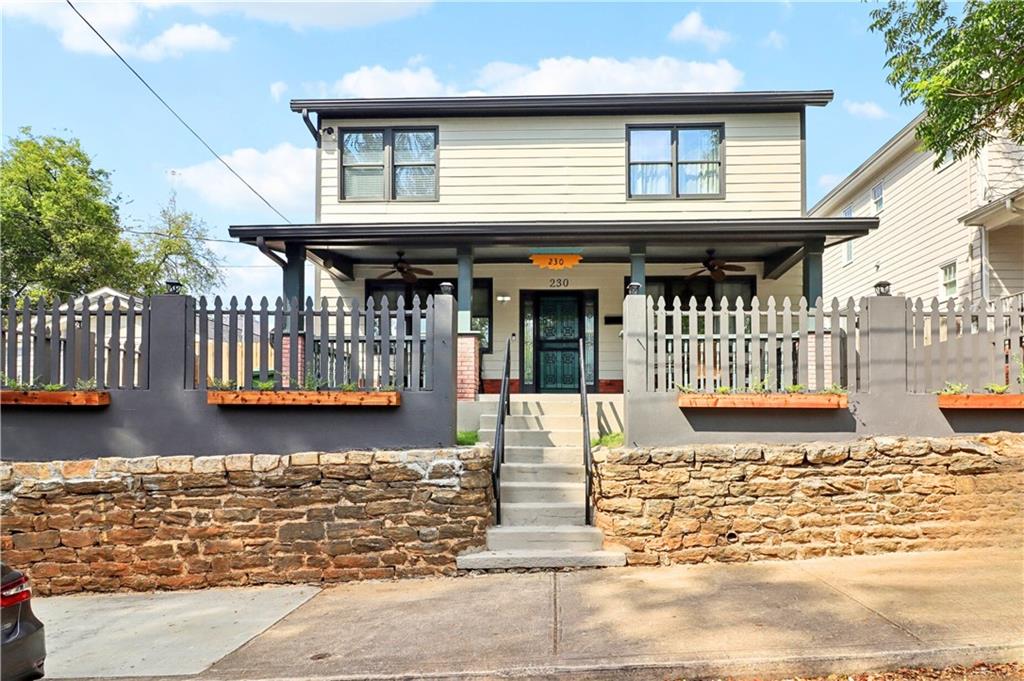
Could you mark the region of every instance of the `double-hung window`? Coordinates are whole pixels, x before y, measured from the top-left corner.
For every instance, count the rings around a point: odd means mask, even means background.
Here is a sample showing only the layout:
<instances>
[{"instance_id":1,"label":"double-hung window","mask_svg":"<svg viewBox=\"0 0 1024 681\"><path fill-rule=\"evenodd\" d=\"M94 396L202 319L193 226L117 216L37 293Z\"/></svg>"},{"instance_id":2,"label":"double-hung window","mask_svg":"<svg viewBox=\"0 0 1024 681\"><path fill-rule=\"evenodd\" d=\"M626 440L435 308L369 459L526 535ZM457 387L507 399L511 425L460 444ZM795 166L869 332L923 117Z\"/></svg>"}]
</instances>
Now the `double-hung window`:
<instances>
[{"instance_id":1,"label":"double-hung window","mask_svg":"<svg viewBox=\"0 0 1024 681\"><path fill-rule=\"evenodd\" d=\"M873 187L871 191L875 216L881 213L884 207L884 188L883 183L879 183Z\"/></svg>"},{"instance_id":2,"label":"double-hung window","mask_svg":"<svg viewBox=\"0 0 1024 681\"><path fill-rule=\"evenodd\" d=\"M723 154L722 145L725 130L722 125L682 125L658 127L631 127L627 129L628 147L628 197L633 198L719 198L724 196Z\"/></svg>"},{"instance_id":3,"label":"double-hung window","mask_svg":"<svg viewBox=\"0 0 1024 681\"><path fill-rule=\"evenodd\" d=\"M417 128L386 128L362 130L341 130L341 199L361 201L406 200L435 200L437 196L437 130Z\"/></svg>"},{"instance_id":4,"label":"double-hung window","mask_svg":"<svg viewBox=\"0 0 1024 681\"><path fill-rule=\"evenodd\" d=\"M958 292L957 279L957 265L954 260L942 266L940 270L940 294L943 299L955 298Z\"/></svg>"},{"instance_id":5,"label":"double-hung window","mask_svg":"<svg viewBox=\"0 0 1024 681\"><path fill-rule=\"evenodd\" d=\"M843 265L848 265L852 263L854 259L854 247L853 240L849 239L844 243L843 258ZM841 214L843 218L851 218L853 215L853 206L848 206L843 210Z\"/></svg>"}]
</instances>

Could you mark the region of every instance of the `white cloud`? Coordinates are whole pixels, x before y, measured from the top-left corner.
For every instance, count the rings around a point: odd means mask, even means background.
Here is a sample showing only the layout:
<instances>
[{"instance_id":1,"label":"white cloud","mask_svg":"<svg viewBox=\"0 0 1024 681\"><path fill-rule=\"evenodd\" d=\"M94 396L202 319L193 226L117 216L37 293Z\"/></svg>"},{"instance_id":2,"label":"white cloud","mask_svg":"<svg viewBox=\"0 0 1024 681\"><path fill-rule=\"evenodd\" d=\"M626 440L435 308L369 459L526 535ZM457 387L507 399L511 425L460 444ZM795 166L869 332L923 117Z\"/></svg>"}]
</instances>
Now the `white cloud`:
<instances>
[{"instance_id":1,"label":"white cloud","mask_svg":"<svg viewBox=\"0 0 1024 681\"><path fill-rule=\"evenodd\" d=\"M880 105L872 101L865 101L861 102L848 100L843 100L843 106L846 111L855 117L875 120L887 118L889 115Z\"/></svg>"},{"instance_id":2,"label":"white cloud","mask_svg":"<svg viewBox=\"0 0 1024 681\"><path fill-rule=\"evenodd\" d=\"M187 52L210 51L229 51L234 40L225 36L206 24L192 24L184 25L176 23L155 38L137 47L129 49L129 53L133 52L141 58L150 61L158 61L169 57L180 58Z\"/></svg>"},{"instance_id":3,"label":"white cloud","mask_svg":"<svg viewBox=\"0 0 1024 681\"><path fill-rule=\"evenodd\" d=\"M143 40L136 36L141 17L138 5L127 3L79 3L78 9L123 56L155 61L170 58L179 58L190 52L213 51L225 51L231 48L233 40L206 24L174 24L150 40ZM92 31L67 5L41 2L31 3L17 3L3 4L3 18L19 17L49 28L58 34L61 45L70 52L110 55L110 51Z\"/></svg>"},{"instance_id":4,"label":"white cloud","mask_svg":"<svg viewBox=\"0 0 1024 681\"><path fill-rule=\"evenodd\" d=\"M281 98L288 89L288 85L283 81L276 81L270 85L270 94L275 101L280 101Z\"/></svg>"},{"instance_id":5,"label":"white cloud","mask_svg":"<svg viewBox=\"0 0 1024 681\"><path fill-rule=\"evenodd\" d=\"M761 46L770 47L776 49L782 49L786 46L787 40L786 36L778 31L772 29L761 42Z\"/></svg>"},{"instance_id":6,"label":"white cloud","mask_svg":"<svg viewBox=\"0 0 1024 681\"><path fill-rule=\"evenodd\" d=\"M223 157L228 163L273 205L287 215L298 212L307 213L311 210L315 185L314 170L315 151L311 148L300 148L287 143L282 143L265 151L249 148L238 149ZM257 197L215 159L193 165L169 170L172 186L193 192L212 206L239 211L262 205Z\"/></svg>"},{"instance_id":7,"label":"white cloud","mask_svg":"<svg viewBox=\"0 0 1024 681\"><path fill-rule=\"evenodd\" d=\"M817 183L819 187L827 191L834 187L843 179L842 176L833 174L823 174L818 179Z\"/></svg>"},{"instance_id":8,"label":"white cloud","mask_svg":"<svg viewBox=\"0 0 1024 681\"><path fill-rule=\"evenodd\" d=\"M726 31L712 28L705 24L699 11L692 11L680 21L673 26L669 34L670 39L679 42L696 42L702 44L709 50L713 52L718 50L725 44L731 41L731 35Z\"/></svg>"},{"instance_id":9,"label":"white cloud","mask_svg":"<svg viewBox=\"0 0 1024 681\"><path fill-rule=\"evenodd\" d=\"M389 69L381 65L365 66L345 74L333 83L309 83L304 86L317 95L360 98L375 97L529 94L564 94L687 91L728 91L737 89L743 81L743 73L726 60L711 62L686 61L666 56L653 58L636 58L623 60L603 57L582 58L566 57L542 59L533 66L499 61L487 63L479 71L473 87L465 88L454 83L442 81L430 67L424 66Z\"/></svg>"},{"instance_id":10,"label":"white cloud","mask_svg":"<svg viewBox=\"0 0 1024 681\"><path fill-rule=\"evenodd\" d=\"M253 20L285 24L295 30L314 28L332 29L365 27L414 16L428 9L432 4L429 0L396 2L263 2L235 0L216 2L188 3L197 12L203 14L236 13Z\"/></svg>"}]
</instances>

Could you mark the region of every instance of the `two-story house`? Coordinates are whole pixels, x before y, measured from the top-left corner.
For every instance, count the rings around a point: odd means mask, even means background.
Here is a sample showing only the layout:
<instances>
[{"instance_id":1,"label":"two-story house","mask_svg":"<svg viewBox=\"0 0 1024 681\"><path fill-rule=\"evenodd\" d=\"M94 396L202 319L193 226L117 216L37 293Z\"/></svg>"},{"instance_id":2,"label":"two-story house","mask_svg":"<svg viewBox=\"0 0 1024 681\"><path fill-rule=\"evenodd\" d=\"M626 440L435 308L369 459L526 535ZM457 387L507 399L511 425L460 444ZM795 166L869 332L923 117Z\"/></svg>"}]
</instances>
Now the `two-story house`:
<instances>
[{"instance_id":1,"label":"two-story house","mask_svg":"<svg viewBox=\"0 0 1024 681\"><path fill-rule=\"evenodd\" d=\"M878 217L880 227L866 236L850 240L825 254L825 296L842 298L870 295L876 281L890 281L892 293L943 301L952 298L996 300L1024 294L1024 149L997 136L975 156L958 159L943 158L937 166L935 154L921 150L914 134L924 114L916 117L825 196L810 211L811 217Z\"/></svg>"},{"instance_id":2,"label":"two-story house","mask_svg":"<svg viewBox=\"0 0 1024 681\"><path fill-rule=\"evenodd\" d=\"M829 246L866 234L878 223L874 217L807 217L805 209L805 108L829 104L831 91L292 100L316 142L316 220L313 224L232 226L231 235L268 253L284 267L284 295L304 299L302 264L306 258L318 265L315 297L405 299L435 292L443 281L457 283L459 330L479 344L479 355L460 338L460 353L482 357L478 385L485 392L497 392L506 340L512 338L511 384L514 392L577 392L579 341L583 340L588 388L595 392L622 392L622 302L630 281L656 296L719 300L807 296L812 302L822 292L822 257Z\"/></svg>"}]
</instances>

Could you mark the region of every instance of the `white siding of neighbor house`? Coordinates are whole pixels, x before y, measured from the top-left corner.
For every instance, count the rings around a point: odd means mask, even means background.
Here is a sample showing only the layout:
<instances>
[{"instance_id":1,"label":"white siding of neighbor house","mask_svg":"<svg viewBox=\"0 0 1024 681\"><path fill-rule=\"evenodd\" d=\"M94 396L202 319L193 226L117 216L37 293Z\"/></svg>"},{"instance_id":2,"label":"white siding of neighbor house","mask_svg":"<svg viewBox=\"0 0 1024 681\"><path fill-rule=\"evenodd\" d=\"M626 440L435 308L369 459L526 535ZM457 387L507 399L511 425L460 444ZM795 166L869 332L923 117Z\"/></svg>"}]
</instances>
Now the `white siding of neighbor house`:
<instances>
[{"instance_id":1,"label":"white siding of neighbor house","mask_svg":"<svg viewBox=\"0 0 1024 681\"><path fill-rule=\"evenodd\" d=\"M991 271L990 284L990 297L1001 297L1024 291L1024 224L1015 226L1008 226L989 232L988 251Z\"/></svg>"},{"instance_id":2,"label":"white siding of neighbor house","mask_svg":"<svg viewBox=\"0 0 1024 681\"><path fill-rule=\"evenodd\" d=\"M474 267L474 277L493 278L493 296L508 295L512 301L505 303L493 302L494 327L493 336L493 353L483 354L482 373L483 378L500 378L502 357L501 352L509 335L519 333L520 290L537 290L555 293L563 291L598 290L598 378L603 379L622 379L622 358L621 325L604 325L604 316L622 316L624 281L629 272L628 264L588 264L584 262L570 270L558 271L541 270L529 264L479 264ZM374 277L388 268L384 266L359 266L355 268L356 280L341 281L321 270L319 274L316 296L355 298L365 299L365 279ZM798 301L802 288L802 271L799 263L778 280L764 280L760 278L762 267L760 263L740 263L747 267L746 275L757 275L757 296L763 300L772 295L778 300L786 295ZM698 265L647 264L647 276L685 275L694 271ZM457 274L455 265L433 266L427 263L414 263L433 271L435 277L449 277L455 282ZM518 347L513 343L512 377L519 377ZM570 280L567 288L550 288L550 281L554 278Z\"/></svg>"},{"instance_id":3,"label":"white siding of neighbor house","mask_svg":"<svg viewBox=\"0 0 1024 681\"><path fill-rule=\"evenodd\" d=\"M1010 193L1024 186L1024 147L1014 144L1004 137L999 137L986 145L981 154L981 167L983 176L982 189L986 195L979 197L979 205Z\"/></svg>"},{"instance_id":4,"label":"white siding of neighbor house","mask_svg":"<svg viewBox=\"0 0 1024 681\"><path fill-rule=\"evenodd\" d=\"M827 249L824 258L823 290L826 297L858 297L872 294L874 284L881 280L890 281L893 294L930 297L939 295L939 274L943 265L953 261L957 263L958 292L962 295L970 293L972 264L968 256L975 229L963 226L958 220L971 206L969 180L970 162L966 160L955 161L937 171L933 170L934 154L911 151L902 155L884 169L862 182L849 200L836 208L829 216L839 216L846 207L852 205L854 218L875 216L870 190L881 181L884 188L884 206L879 216L879 227L869 234L854 241L852 261L844 264L843 246Z\"/></svg>"},{"instance_id":5,"label":"white siding of neighbor house","mask_svg":"<svg viewBox=\"0 0 1024 681\"><path fill-rule=\"evenodd\" d=\"M321 127L349 128L400 126L437 126L439 130L439 200L427 202L339 202L339 154L336 136L325 138L320 157L320 221L327 223L372 223L408 221L439 222L448 221L660 219L794 217L802 214L800 116L797 112L695 116L616 116L337 120L322 120ZM725 123L725 199L626 200L626 125L652 123Z\"/></svg>"}]
</instances>

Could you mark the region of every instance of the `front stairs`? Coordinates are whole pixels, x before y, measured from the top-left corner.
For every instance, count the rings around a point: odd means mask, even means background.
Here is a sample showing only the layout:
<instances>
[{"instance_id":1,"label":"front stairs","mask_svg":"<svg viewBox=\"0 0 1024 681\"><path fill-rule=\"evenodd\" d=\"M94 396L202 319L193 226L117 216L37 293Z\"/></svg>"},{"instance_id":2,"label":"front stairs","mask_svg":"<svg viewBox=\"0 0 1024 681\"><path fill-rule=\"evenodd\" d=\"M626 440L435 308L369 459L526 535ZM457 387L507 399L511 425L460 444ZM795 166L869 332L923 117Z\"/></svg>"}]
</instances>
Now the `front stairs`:
<instances>
[{"instance_id":1,"label":"front stairs","mask_svg":"<svg viewBox=\"0 0 1024 681\"><path fill-rule=\"evenodd\" d=\"M603 532L585 523L585 473L583 455L583 422L578 395L536 396L513 395L505 425L505 458L500 471L502 525L487 528L487 550L457 556L459 569L492 570L515 568L604 567L625 565L625 552L603 549ZM497 414L492 412L481 416L479 436L482 442L494 443Z\"/></svg>"}]
</instances>

